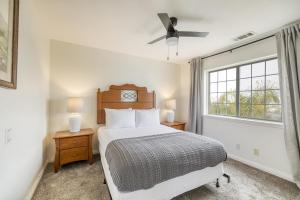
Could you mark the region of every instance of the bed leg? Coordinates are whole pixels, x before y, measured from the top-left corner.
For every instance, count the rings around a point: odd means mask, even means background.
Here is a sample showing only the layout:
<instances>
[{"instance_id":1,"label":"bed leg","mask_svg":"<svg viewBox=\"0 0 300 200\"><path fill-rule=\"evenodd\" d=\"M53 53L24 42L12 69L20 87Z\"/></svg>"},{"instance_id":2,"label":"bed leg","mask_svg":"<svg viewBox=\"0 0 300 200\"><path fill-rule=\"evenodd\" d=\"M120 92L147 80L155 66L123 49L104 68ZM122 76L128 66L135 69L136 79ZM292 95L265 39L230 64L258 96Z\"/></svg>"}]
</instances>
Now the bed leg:
<instances>
[{"instance_id":1,"label":"bed leg","mask_svg":"<svg viewBox=\"0 0 300 200\"><path fill-rule=\"evenodd\" d=\"M223 176L227 178L227 182L230 183L230 176L228 174L224 173Z\"/></svg>"},{"instance_id":2,"label":"bed leg","mask_svg":"<svg viewBox=\"0 0 300 200\"><path fill-rule=\"evenodd\" d=\"M104 176L103 184L106 184L106 178Z\"/></svg>"},{"instance_id":3,"label":"bed leg","mask_svg":"<svg viewBox=\"0 0 300 200\"><path fill-rule=\"evenodd\" d=\"M216 187L219 188L220 186L219 182L219 178L217 178Z\"/></svg>"}]
</instances>

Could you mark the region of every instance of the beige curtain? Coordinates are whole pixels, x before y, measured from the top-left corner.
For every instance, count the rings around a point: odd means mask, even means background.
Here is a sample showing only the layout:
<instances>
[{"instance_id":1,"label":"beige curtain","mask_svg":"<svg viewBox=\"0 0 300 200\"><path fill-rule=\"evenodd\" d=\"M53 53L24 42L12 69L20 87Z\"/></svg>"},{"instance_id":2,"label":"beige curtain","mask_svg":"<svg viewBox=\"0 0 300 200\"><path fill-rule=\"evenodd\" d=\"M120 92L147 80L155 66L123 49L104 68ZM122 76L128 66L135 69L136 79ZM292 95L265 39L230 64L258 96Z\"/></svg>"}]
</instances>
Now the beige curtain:
<instances>
[{"instance_id":1,"label":"beige curtain","mask_svg":"<svg viewBox=\"0 0 300 200\"><path fill-rule=\"evenodd\" d=\"M285 138L286 146L289 158L291 163L294 180L300 189L300 27L299 23L285 28L276 34L277 42L277 47L279 63L279 67L281 76L281 91L282 101L283 115L285 134Z\"/></svg>"},{"instance_id":2,"label":"beige curtain","mask_svg":"<svg viewBox=\"0 0 300 200\"><path fill-rule=\"evenodd\" d=\"M202 83L203 72L202 67L202 59L200 58L196 58L192 60L191 59L190 68L190 80L191 78L190 87L190 94L188 122L188 129L191 133L192 132L199 134L202 134L202 117L203 113L202 104L202 90L203 92Z\"/></svg>"}]
</instances>

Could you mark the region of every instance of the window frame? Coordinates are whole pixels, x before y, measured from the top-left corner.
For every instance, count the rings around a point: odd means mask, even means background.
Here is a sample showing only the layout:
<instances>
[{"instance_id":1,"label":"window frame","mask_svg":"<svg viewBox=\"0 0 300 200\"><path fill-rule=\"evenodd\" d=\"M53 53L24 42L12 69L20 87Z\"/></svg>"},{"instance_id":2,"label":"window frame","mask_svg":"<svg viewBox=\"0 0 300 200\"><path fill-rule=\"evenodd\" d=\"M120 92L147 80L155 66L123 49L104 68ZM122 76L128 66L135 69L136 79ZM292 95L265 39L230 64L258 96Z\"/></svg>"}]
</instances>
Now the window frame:
<instances>
[{"instance_id":1,"label":"window frame","mask_svg":"<svg viewBox=\"0 0 300 200\"><path fill-rule=\"evenodd\" d=\"M278 68L278 73L272 74L266 74L267 69L266 65L267 61L273 60L277 59L277 63L278 61L278 57L276 56L272 56L272 57L261 59L254 61L250 61L233 65L231 66L219 68L215 70L211 70L207 71L207 114L212 115L224 117L230 117L247 120L254 120L272 122L278 123L282 123L283 122L282 117L282 102L281 95L280 78L280 74L279 65ZM226 80L224 81L220 81L221 82L225 82L226 84L226 101L225 105L227 105L227 82L231 80L227 80L227 70L236 68L236 80L235 78L236 83L236 93L235 98L236 98L235 102L236 106L236 114L234 115L223 114L217 113L219 114L210 113L211 100L210 95L211 95L210 88L211 83L210 81L210 74L212 73L226 70ZM250 107L251 105L251 116L245 117L241 117L240 114L240 79L246 79L250 78L251 80L251 90L246 90L241 92L250 92L251 94L250 98L251 100ZM281 115L280 120L276 120L268 119L266 117L266 106L267 106L270 105L280 106ZM270 91L269 90L279 91L280 103L278 104L267 104L266 91ZM277 89L267 89L267 76L277 75L279 79L279 88ZM264 62L265 67L264 70L265 70L264 75L256 76L252 76L252 65L262 62ZM253 91L264 91L264 104L253 104L252 101L252 96ZM252 117L252 106L254 105L264 105L264 118L258 118ZM259 77L264 77L264 90L252 90L252 79ZM251 68L251 76L249 77L240 78L240 67L245 66L250 64ZM218 97L218 86L219 80L217 76L217 81L212 83L216 83L217 85L217 92L211 92L217 94L217 99Z\"/></svg>"}]
</instances>

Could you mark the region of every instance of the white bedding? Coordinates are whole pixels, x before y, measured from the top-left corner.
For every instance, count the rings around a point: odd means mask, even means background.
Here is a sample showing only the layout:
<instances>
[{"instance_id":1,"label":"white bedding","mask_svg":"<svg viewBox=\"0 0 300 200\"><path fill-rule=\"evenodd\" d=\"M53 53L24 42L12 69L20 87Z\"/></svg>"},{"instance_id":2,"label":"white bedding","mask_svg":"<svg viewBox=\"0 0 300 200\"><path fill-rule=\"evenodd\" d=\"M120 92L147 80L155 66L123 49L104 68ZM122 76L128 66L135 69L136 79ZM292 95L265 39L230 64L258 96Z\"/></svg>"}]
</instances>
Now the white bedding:
<instances>
[{"instance_id":1,"label":"white bedding","mask_svg":"<svg viewBox=\"0 0 300 200\"><path fill-rule=\"evenodd\" d=\"M111 129L113 128L100 127L98 130L98 135L100 147L100 154L101 152L105 153L106 148L108 144L112 141L117 139L128 138L144 136L156 134L161 134L175 132L180 132L182 131L178 130L162 125L159 125L155 127L148 127L128 128L119 128Z\"/></svg>"},{"instance_id":2,"label":"white bedding","mask_svg":"<svg viewBox=\"0 0 300 200\"><path fill-rule=\"evenodd\" d=\"M170 199L178 195L188 191L215 180L223 174L223 164L221 163L214 167L210 167L200 170L162 182L149 189L145 190L140 190L132 192L122 192L118 191L117 187L113 182L105 156L105 151L108 144L112 141L117 139L137 137L158 134L162 134L175 132L179 132L181 131L162 125L152 127L129 128L113 129L109 129L105 127L100 127L98 130L99 147L101 158L101 160L107 182L111 195L114 200L149 200L165 200Z\"/></svg>"}]
</instances>

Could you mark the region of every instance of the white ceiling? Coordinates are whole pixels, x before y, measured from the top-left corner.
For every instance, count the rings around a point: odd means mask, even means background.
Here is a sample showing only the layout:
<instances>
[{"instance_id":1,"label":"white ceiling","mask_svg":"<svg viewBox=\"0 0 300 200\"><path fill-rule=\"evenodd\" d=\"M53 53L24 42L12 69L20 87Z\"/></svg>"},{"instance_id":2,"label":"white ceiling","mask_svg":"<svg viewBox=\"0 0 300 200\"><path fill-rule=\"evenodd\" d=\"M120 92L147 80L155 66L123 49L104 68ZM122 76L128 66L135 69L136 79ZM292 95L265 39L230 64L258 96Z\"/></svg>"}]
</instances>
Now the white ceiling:
<instances>
[{"instance_id":1,"label":"white ceiling","mask_svg":"<svg viewBox=\"0 0 300 200\"><path fill-rule=\"evenodd\" d=\"M165 30L156 14L159 12L167 12L171 16L178 17L178 24L176 28L179 30L194 31L207 31L211 33L205 38L181 38L179 42L179 56L175 57L175 49L171 49L171 62L180 62L187 59L208 53L227 46L234 44L233 38L249 31L253 31L260 34L270 31L295 20L300 19L300 0L45 0L41 1L36 1L44 27L50 38L97 48L120 52L133 55L161 60L166 60L167 52L167 46L163 40L153 45L148 45L147 42L165 34Z\"/></svg>"}]
</instances>

